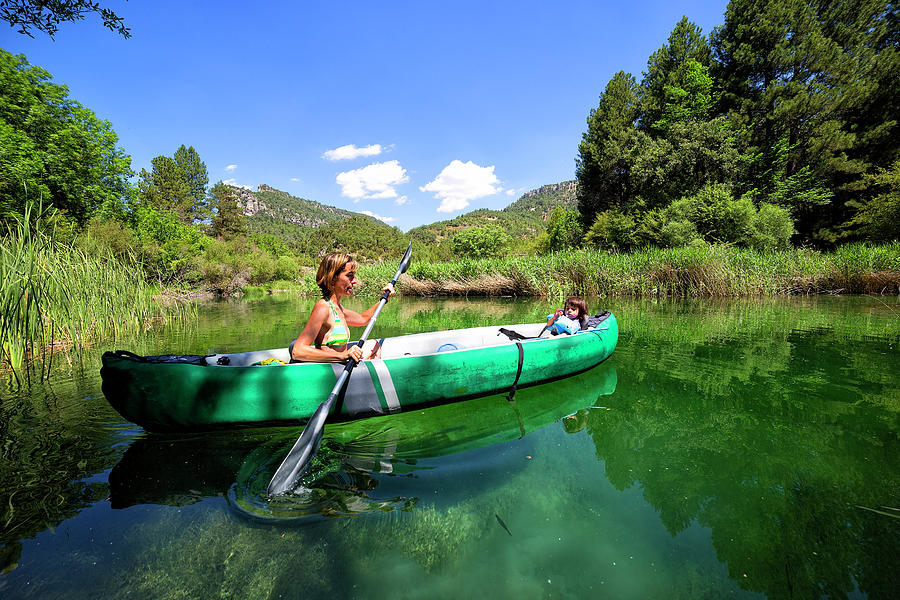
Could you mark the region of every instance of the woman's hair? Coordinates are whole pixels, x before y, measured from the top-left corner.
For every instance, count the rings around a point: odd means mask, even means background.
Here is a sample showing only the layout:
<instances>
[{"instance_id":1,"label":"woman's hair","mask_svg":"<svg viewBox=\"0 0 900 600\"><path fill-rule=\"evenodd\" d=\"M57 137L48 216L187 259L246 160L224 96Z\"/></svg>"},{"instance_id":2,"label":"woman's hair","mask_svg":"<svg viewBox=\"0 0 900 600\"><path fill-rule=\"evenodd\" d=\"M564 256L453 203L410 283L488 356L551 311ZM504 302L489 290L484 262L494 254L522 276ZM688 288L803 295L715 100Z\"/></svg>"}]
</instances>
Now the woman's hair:
<instances>
[{"instance_id":1,"label":"woman's hair","mask_svg":"<svg viewBox=\"0 0 900 600\"><path fill-rule=\"evenodd\" d=\"M322 260L319 266L316 277L316 282L320 288L324 299L328 299L332 292L332 286L335 280L345 267L346 265L350 264L352 269L356 269L358 265L357 261L350 256L344 253L332 253L325 256Z\"/></svg>"},{"instance_id":2,"label":"woman's hair","mask_svg":"<svg viewBox=\"0 0 900 600\"><path fill-rule=\"evenodd\" d=\"M581 298L577 296L571 296L565 300L565 307L572 307L578 310L578 318L584 318L587 314L587 307L585 301Z\"/></svg>"}]
</instances>

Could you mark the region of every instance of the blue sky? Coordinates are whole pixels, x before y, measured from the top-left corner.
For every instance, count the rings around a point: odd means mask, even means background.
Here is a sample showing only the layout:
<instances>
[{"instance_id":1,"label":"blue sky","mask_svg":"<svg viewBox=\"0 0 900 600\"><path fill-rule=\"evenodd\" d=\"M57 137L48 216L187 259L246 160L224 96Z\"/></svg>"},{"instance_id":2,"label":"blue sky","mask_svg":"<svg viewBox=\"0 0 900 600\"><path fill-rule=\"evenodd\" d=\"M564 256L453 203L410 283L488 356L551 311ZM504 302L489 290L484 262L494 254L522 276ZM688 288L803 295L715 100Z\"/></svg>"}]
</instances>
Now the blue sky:
<instances>
[{"instance_id":1,"label":"blue sky","mask_svg":"<svg viewBox=\"0 0 900 600\"><path fill-rule=\"evenodd\" d=\"M178 0L99 0L124 18L134 37L127 40L103 28L97 16L62 26L54 41L40 33L32 40L2 24L0 46L51 72L55 82L69 86L71 96L112 124L136 171L147 168L155 155L172 155L181 144L193 146L207 165L210 183L222 180L254 189L262 183L307 199L376 216L403 230L452 217L479 208L502 209L530 189L574 178L576 152L590 112L611 76L621 68L640 79L649 55L663 44L683 14L708 33L723 21L726 0L673 2L657 0L627 2L543 1L273 1L267 2Z\"/></svg>"}]
</instances>

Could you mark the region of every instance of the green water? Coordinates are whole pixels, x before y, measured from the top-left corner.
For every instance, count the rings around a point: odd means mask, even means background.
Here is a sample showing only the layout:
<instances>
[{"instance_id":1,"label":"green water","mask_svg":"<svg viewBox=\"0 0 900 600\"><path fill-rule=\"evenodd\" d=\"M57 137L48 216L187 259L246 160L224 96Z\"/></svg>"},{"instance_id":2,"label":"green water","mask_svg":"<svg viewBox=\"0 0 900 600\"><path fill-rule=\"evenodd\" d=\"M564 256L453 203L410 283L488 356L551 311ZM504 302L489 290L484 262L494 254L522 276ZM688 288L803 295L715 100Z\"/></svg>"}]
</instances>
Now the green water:
<instances>
[{"instance_id":1,"label":"green water","mask_svg":"<svg viewBox=\"0 0 900 600\"><path fill-rule=\"evenodd\" d=\"M574 377L517 392L515 403L498 396L408 413L329 426L314 472L298 494L267 503L259 491L300 430L279 428L185 436L151 436L120 418L106 403L100 390L98 355L113 346L95 347L81 357L56 355L51 379L19 389L7 385L0 397L0 598L483 598L894 598L900 586L900 304L896 298L822 298L729 302L589 301L591 309L612 308L622 329L618 349L606 363ZM285 345L302 326L311 301L270 299L205 305L199 322L185 328L159 328L116 346L142 353L237 351ZM552 308L537 301L398 300L388 304L374 331L378 335L540 320Z\"/></svg>"}]
</instances>

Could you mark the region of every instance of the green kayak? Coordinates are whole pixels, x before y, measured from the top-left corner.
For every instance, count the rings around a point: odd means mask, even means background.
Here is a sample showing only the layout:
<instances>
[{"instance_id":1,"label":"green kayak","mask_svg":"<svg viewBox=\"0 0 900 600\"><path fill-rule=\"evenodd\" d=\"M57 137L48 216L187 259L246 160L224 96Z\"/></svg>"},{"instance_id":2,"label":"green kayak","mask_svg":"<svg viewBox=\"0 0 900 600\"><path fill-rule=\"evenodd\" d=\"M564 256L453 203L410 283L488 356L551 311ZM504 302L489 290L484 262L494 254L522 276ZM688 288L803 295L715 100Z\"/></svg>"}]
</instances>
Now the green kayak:
<instances>
[{"instance_id":1,"label":"green kayak","mask_svg":"<svg viewBox=\"0 0 900 600\"><path fill-rule=\"evenodd\" d=\"M338 418L348 419L398 412L424 406L484 396L565 377L593 367L611 355L618 340L618 327L614 316L608 312L606 318L593 328L571 335L549 336L542 323L484 327L413 334L383 339L382 358L363 361L352 373L334 409ZM344 368L343 364L306 363L278 364L289 359L288 348L197 357L176 356L142 357L124 351L103 354L101 374L104 394L112 406L126 419L150 431L184 431L250 425L265 425L306 420L328 396Z\"/></svg>"}]
</instances>

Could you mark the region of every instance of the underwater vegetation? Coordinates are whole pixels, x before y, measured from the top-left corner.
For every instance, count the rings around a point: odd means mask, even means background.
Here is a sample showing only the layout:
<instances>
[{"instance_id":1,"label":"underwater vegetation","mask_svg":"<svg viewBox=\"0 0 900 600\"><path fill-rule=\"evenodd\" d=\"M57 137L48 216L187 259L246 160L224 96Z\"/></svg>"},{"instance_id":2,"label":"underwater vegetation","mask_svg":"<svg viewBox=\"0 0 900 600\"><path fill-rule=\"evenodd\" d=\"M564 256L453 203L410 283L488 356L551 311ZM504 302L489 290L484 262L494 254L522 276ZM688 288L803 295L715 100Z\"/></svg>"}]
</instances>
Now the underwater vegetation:
<instances>
[{"instance_id":1,"label":"underwater vegetation","mask_svg":"<svg viewBox=\"0 0 900 600\"><path fill-rule=\"evenodd\" d=\"M165 599L230 598L249 600L270 598L326 597L335 592L328 576L335 573L324 541L297 529L280 529L270 526L256 528L220 510L215 510L196 518L169 511L159 521L138 525L130 531L129 542L141 548L135 562L139 566L121 577L132 579L124 589L139 591L141 597Z\"/></svg>"}]
</instances>

